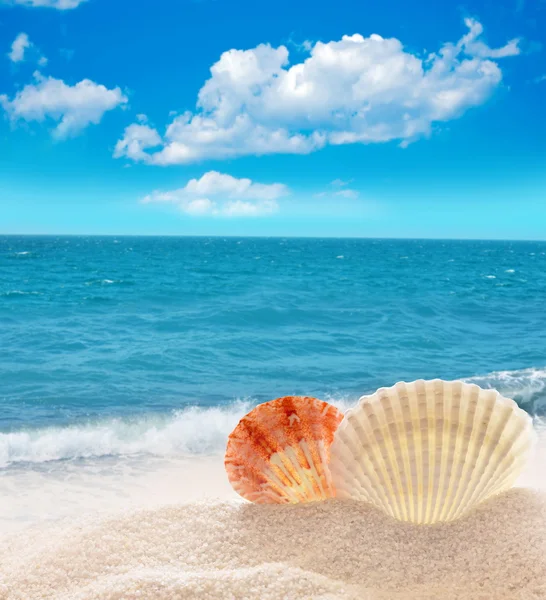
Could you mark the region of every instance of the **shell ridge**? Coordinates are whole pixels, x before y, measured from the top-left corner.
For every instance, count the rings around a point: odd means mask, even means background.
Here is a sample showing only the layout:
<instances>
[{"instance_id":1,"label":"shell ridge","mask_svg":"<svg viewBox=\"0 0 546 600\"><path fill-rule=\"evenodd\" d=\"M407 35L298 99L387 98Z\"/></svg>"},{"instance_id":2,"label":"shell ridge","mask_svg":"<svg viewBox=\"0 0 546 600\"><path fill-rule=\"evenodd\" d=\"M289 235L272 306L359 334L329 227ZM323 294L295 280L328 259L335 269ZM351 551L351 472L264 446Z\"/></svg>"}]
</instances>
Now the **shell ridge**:
<instances>
[{"instance_id":1,"label":"shell ridge","mask_svg":"<svg viewBox=\"0 0 546 600\"><path fill-rule=\"evenodd\" d=\"M388 433L388 435L381 435L381 442L387 455L382 452L381 453L385 466L387 477L393 490L393 501L396 507L396 513L399 519L404 519L405 509L403 501L404 497L400 477L400 471L391 428L388 421L385 406L385 401L390 404L390 398L388 392L382 398L378 399L377 405L381 416L381 429L377 431L377 434Z\"/></svg>"},{"instance_id":2,"label":"shell ridge","mask_svg":"<svg viewBox=\"0 0 546 600\"><path fill-rule=\"evenodd\" d=\"M376 416L377 408L380 403L380 399L376 396L369 406L375 411L368 415L366 421L371 431L370 439L372 440L370 448L375 458L375 467L377 475L383 485L386 489L386 496L392 515L399 519L401 518L401 514L396 494L395 494L388 468L388 461L383 452L383 448L387 443L383 434L383 428L380 428L380 424ZM377 422L377 426L375 426L371 418L372 414Z\"/></svg>"},{"instance_id":3,"label":"shell ridge","mask_svg":"<svg viewBox=\"0 0 546 600\"><path fill-rule=\"evenodd\" d=\"M353 419L353 429L362 445L369 451L362 455L369 460L369 467L368 471L375 480L382 493L384 499L385 507L388 513L394 516L395 514L393 507L388 494L388 486L383 477L383 474L378 457L379 453L377 446L375 437L372 426L365 414L363 420L356 419L357 428ZM364 440L359 433L359 428L364 435Z\"/></svg>"},{"instance_id":4,"label":"shell ridge","mask_svg":"<svg viewBox=\"0 0 546 600\"><path fill-rule=\"evenodd\" d=\"M495 433L495 425L496 421L495 410L497 407L496 398L483 397L484 406L480 421L482 423L473 453L477 454L472 471L469 476L467 486L459 504L453 514L453 518L456 518L474 504L474 499L478 496L482 481L487 481L487 475L490 471L492 460L496 449L496 445L492 444L491 440L500 438ZM482 425L486 423L485 427Z\"/></svg>"},{"instance_id":5,"label":"shell ridge","mask_svg":"<svg viewBox=\"0 0 546 600\"><path fill-rule=\"evenodd\" d=\"M499 461L496 458L498 446L490 443L483 445L482 450L486 448L485 453L480 455L478 460L482 460L485 466L481 473L467 502L469 504L482 498L482 493L487 487L488 483L495 475ZM499 408L498 400L499 396L498 393L492 404L492 408L487 429L485 432L485 439L492 439L502 440L503 434L510 419L511 412L506 410L501 411L497 410L496 419L494 418L495 414L495 408Z\"/></svg>"},{"instance_id":6,"label":"shell ridge","mask_svg":"<svg viewBox=\"0 0 546 600\"><path fill-rule=\"evenodd\" d=\"M486 417L488 427L493 408L494 407L480 398L480 388L471 391L470 401L475 408L473 416L469 438L466 447L465 457L463 461L463 468L458 492L454 499L447 518L451 520L458 514L459 510L465 508L465 500L472 489L471 484L473 478L479 470L479 459L484 447L483 442L486 430L480 425Z\"/></svg>"},{"instance_id":7,"label":"shell ridge","mask_svg":"<svg viewBox=\"0 0 546 600\"><path fill-rule=\"evenodd\" d=\"M300 502L306 499L313 500L320 498L321 495L317 492L316 486L317 482L314 476L315 469L308 463L304 466L300 459L300 452L297 452L292 446L288 446L285 450L271 457L271 465L276 465L288 480L287 493L288 497L294 502Z\"/></svg>"},{"instance_id":8,"label":"shell ridge","mask_svg":"<svg viewBox=\"0 0 546 600\"><path fill-rule=\"evenodd\" d=\"M446 520L452 520L452 514L455 507L457 506L461 496L465 489L468 472L470 467L468 458L470 449L473 447L473 435L475 431L475 423L478 410L477 394L480 390L476 385L465 389L465 398L467 410L465 411L463 437L461 451L461 457L459 461L457 481L455 492L450 499L449 507L447 507Z\"/></svg>"},{"instance_id":9,"label":"shell ridge","mask_svg":"<svg viewBox=\"0 0 546 600\"><path fill-rule=\"evenodd\" d=\"M445 511L446 501L450 494L453 473L456 463L457 438L459 431L459 420L461 397L461 386L455 382L451 382L445 386L449 391L449 406L444 406L444 416L445 422L444 427L448 432L448 442L447 453L444 446L441 450L442 458L441 469L443 473L442 485L437 502L438 506L436 516L437 520L443 520Z\"/></svg>"},{"instance_id":10,"label":"shell ridge","mask_svg":"<svg viewBox=\"0 0 546 600\"><path fill-rule=\"evenodd\" d=\"M433 512L432 517L433 522L437 519L442 507L442 500L445 494L447 464L454 447L451 443L451 433L452 429L450 417L451 416L453 397L453 385L446 385L444 391L444 397L442 405L442 425L441 444L439 452L440 456L440 467Z\"/></svg>"},{"instance_id":11,"label":"shell ridge","mask_svg":"<svg viewBox=\"0 0 546 600\"><path fill-rule=\"evenodd\" d=\"M326 491L324 487L323 482L316 467L315 459L312 455L312 451L309 447L309 443L304 440L300 441L300 446L307 459L308 464L309 464L312 477L312 480L317 488L321 498L324 499L326 498ZM327 464L322 465L328 470ZM318 456L320 458L320 452Z\"/></svg>"},{"instance_id":12,"label":"shell ridge","mask_svg":"<svg viewBox=\"0 0 546 600\"><path fill-rule=\"evenodd\" d=\"M481 495L482 499L490 496L492 491L499 488L500 480L505 478L507 470L510 470L512 463L511 449L515 449L519 452L527 446L526 427L523 425L520 430L518 420L513 418L515 414L511 408L507 408L508 418L507 424L502 431L502 436L499 441L495 450L496 458L495 467L492 475Z\"/></svg>"},{"instance_id":13,"label":"shell ridge","mask_svg":"<svg viewBox=\"0 0 546 600\"><path fill-rule=\"evenodd\" d=\"M331 473L329 465L330 462L328 453L325 447L324 440L321 440L316 443L319 455L321 462L325 467L323 472L327 493L326 497L336 497L336 492L335 488L333 485Z\"/></svg>"},{"instance_id":14,"label":"shell ridge","mask_svg":"<svg viewBox=\"0 0 546 600\"><path fill-rule=\"evenodd\" d=\"M358 465L367 475L370 480L374 482L374 489L380 490L382 498L382 505L388 514L392 514L391 508L385 488L382 483L377 465L377 461L376 456L373 450L373 436L370 434L365 413L360 419L358 414L353 414L352 418L349 422L351 427L350 430L354 436L354 447L353 456L358 456L358 443L361 447L366 449L366 452L362 453L356 461ZM370 397L365 397L359 402L359 406L366 404L370 404ZM362 486L362 480L358 483Z\"/></svg>"},{"instance_id":15,"label":"shell ridge","mask_svg":"<svg viewBox=\"0 0 546 600\"><path fill-rule=\"evenodd\" d=\"M430 467L434 464L432 460L433 457L430 449L433 427L431 427L431 419L434 424L434 417L431 417L431 398L435 396L435 384L433 380L424 384L421 388L417 383L415 387L418 398L420 394L422 399L419 403L419 422L421 425L421 448L423 459L423 498L422 503L423 517L423 523L428 523L430 509L432 490L432 480L430 471ZM422 426L426 423L426 427Z\"/></svg>"},{"instance_id":16,"label":"shell ridge","mask_svg":"<svg viewBox=\"0 0 546 600\"><path fill-rule=\"evenodd\" d=\"M335 489L336 497L341 498L351 497L350 489L358 487L358 481L356 477L349 466L340 461L336 461L336 453L332 451L330 463L330 471L332 479L332 484ZM339 447L342 444L338 444Z\"/></svg>"},{"instance_id":17,"label":"shell ridge","mask_svg":"<svg viewBox=\"0 0 546 600\"><path fill-rule=\"evenodd\" d=\"M393 401L393 406L396 404L398 437L400 441L400 450L402 455L403 469L405 486L405 509L408 520L412 520L414 515L412 498L414 493L413 486L411 463L411 458L409 450L408 437L404 423L406 422L406 416L405 409L400 400L400 395L395 395L396 401Z\"/></svg>"},{"instance_id":18,"label":"shell ridge","mask_svg":"<svg viewBox=\"0 0 546 600\"><path fill-rule=\"evenodd\" d=\"M392 428L389 426L391 433L391 439L395 438L392 429L395 429L397 445L394 449L394 461L396 465L395 473L397 485L399 492L403 520L408 520L409 517L407 500L409 497L408 483L409 479L409 460L407 460L406 445L402 438L402 433L400 427L400 416L401 408L396 395L390 391L385 397L388 402L390 410L393 416Z\"/></svg>"},{"instance_id":19,"label":"shell ridge","mask_svg":"<svg viewBox=\"0 0 546 600\"><path fill-rule=\"evenodd\" d=\"M407 495L406 497L407 511L409 515L409 520L415 522L416 518L414 499L416 492L416 488L414 485L414 471L413 467L415 460L413 437L409 435L406 424L411 422L411 412L407 393L402 398L402 393L404 393L406 384L404 384L396 395L401 417L402 417L400 425L403 432L405 472L406 476Z\"/></svg>"},{"instance_id":20,"label":"shell ridge","mask_svg":"<svg viewBox=\"0 0 546 600\"><path fill-rule=\"evenodd\" d=\"M301 440L297 447L290 447L286 449L286 454L290 457L290 461L292 466L301 496L301 500L306 498L313 500L320 498L320 493L317 493L317 482L315 478L315 470L313 462L308 460L302 447L305 441ZM306 459L304 465L301 459L303 455Z\"/></svg>"},{"instance_id":21,"label":"shell ridge","mask_svg":"<svg viewBox=\"0 0 546 600\"><path fill-rule=\"evenodd\" d=\"M444 416L438 413L439 407L437 400L438 391L437 389L438 385L436 381L433 381L431 386L432 390L431 400L432 406L428 406L428 426L429 430L428 447L428 485L427 506L425 512L425 522L428 523L432 521L432 516L436 507L437 493L437 486L438 482L436 478L437 458L437 451L438 439L441 433L437 430L441 423L441 416Z\"/></svg>"},{"instance_id":22,"label":"shell ridge","mask_svg":"<svg viewBox=\"0 0 546 600\"><path fill-rule=\"evenodd\" d=\"M299 496L300 483L291 471L292 461L286 455L283 450L272 455L270 459L270 467L265 471L269 476L269 483L275 488L286 489L286 495L291 501L295 501Z\"/></svg>"},{"instance_id":23,"label":"shell ridge","mask_svg":"<svg viewBox=\"0 0 546 600\"><path fill-rule=\"evenodd\" d=\"M502 448L504 451L488 485L481 497L483 499L487 498L504 490L511 486L514 481L527 460L531 449L528 436L526 436L526 428L523 428L516 436L510 446L506 443Z\"/></svg>"},{"instance_id":24,"label":"shell ridge","mask_svg":"<svg viewBox=\"0 0 546 600\"><path fill-rule=\"evenodd\" d=\"M415 392L415 384L404 384L404 389L409 401L411 423L413 458L412 464L414 491L412 502L415 516L415 522L422 523L422 511L421 500L423 496L422 459L422 442L420 428L418 425L419 421L419 409L415 407L415 402L418 398Z\"/></svg>"},{"instance_id":25,"label":"shell ridge","mask_svg":"<svg viewBox=\"0 0 546 600\"><path fill-rule=\"evenodd\" d=\"M349 445L353 441L347 438L337 437L332 447L331 471L337 491L339 491L339 481L345 481L347 476L345 473L349 473L360 491L365 490L365 499L380 507L386 512L388 512L388 504L385 499L381 498L376 489L370 477L370 471L374 472L372 468L365 469L363 463L356 458L357 454L355 448ZM351 455L350 466L341 460L341 452L337 449L341 445L348 449ZM352 467L356 468L357 472L353 472ZM352 427L353 435L356 435ZM339 473L343 470L343 476ZM345 432L349 429L345 427Z\"/></svg>"},{"instance_id":26,"label":"shell ridge","mask_svg":"<svg viewBox=\"0 0 546 600\"><path fill-rule=\"evenodd\" d=\"M469 480L475 467L473 458L475 453L476 443L476 437L478 430L477 424L480 420L481 416L482 405L479 401L479 394L480 390L476 385L467 389L466 402L467 400L468 409L465 415L465 425L464 434L465 436L462 447L462 457L460 463L461 467L456 492L452 498L446 516L446 520L452 520L461 503L462 499L468 488Z\"/></svg>"},{"instance_id":27,"label":"shell ridge","mask_svg":"<svg viewBox=\"0 0 546 600\"><path fill-rule=\"evenodd\" d=\"M465 420L460 417L466 406L462 387L456 390L456 394L454 397L454 403L453 407L457 412L457 417L455 421L457 430L455 436L455 443L452 456L452 465L449 471L449 475L448 479L447 488L445 492L443 505L438 519L445 522L447 514L453 495L456 491L457 482L460 475L460 468L459 470L461 449Z\"/></svg>"},{"instance_id":28,"label":"shell ridge","mask_svg":"<svg viewBox=\"0 0 546 600\"><path fill-rule=\"evenodd\" d=\"M335 438L331 451L331 470L336 490L345 489L347 483L344 474L348 469L360 490L365 485L373 494L368 493L366 499L371 501L372 496L376 499L375 504L384 510L387 514L391 514L388 498L379 478L374 463L374 457L371 451L359 452L358 448L367 448L370 444L369 440L363 425L360 421L358 413L350 410L345 417L342 425L335 434ZM351 459L344 464L345 449L347 449ZM355 465L361 476L357 476L352 470ZM360 407L364 399L359 403ZM360 498L359 493L355 497ZM360 436L361 431L364 437Z\"/></svg>"}]
</instances>

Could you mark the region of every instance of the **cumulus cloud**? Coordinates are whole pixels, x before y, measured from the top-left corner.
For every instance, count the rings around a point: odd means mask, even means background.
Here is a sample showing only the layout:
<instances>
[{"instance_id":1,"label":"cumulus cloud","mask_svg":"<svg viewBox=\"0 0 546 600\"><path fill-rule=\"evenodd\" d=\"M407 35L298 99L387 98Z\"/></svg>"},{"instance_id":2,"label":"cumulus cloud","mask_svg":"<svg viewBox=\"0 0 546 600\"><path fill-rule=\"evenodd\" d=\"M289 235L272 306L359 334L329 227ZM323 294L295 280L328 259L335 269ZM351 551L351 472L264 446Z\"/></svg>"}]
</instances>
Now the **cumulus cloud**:
<instances>
[{"instance_id":1,"label":"cumulus cloud","mask_svg":"<svg viewBox=\"0 0 546 600\"><path fill-rule=\"evenodd\" d=\"M152 135L149 130L140 130L145 139L136 141L134 125L127 128L116 149L116 155L157 165L184 164L206 159L224 159L247 155L260 155L278 153L307 154L329 145L399 141L404 145L430 134L434 123L448 121L459 117L469 108L483 104L502 80L502 73L496 60L519 53L517 40L513 40L500 49L491 49L481 38L483 28L476 20L466 19L467 33L456 43L445 43L438 52L423 58L406 51L399 40L374 34L367 37L357 34L343 36L340 41L314 43L305 61L290 65L288 49L283 45L276 48L263 44L249 50L228 50L211 68L211 76L199 91L196 110L177 115L167 127L162 137L155 129L152 137L162 145L152 152L147 144Z\"/></svg>"},{"instance_id":2,"label":"cumulus cloud","mask_svg":"<svg viewBox=\"0 0 546 600\"><path fill-rule=\"evenodd\" d=\"M124 96L119 88L108 89L103 85L97 84L87 79L81 81L73 86L67 85L64 81L50 77L45 77L36 71L35 76L35 83L27 85L10 100L7 95L0 95L0 103L13 123L22 120L29 122L33 121L42 122L48 120L58 123L52 132L54 137L60 139L76 135L90 124L98 124L106 112L126 103L128 99Z\"/></svg>"},{"instance_id":3,"label":"cumulus cloud","mask_svg":"<svg viewBox=\"0 0 546 600\"><path fill-rule=\"evenodd\" d=\"M288 194L289 190L285 185L280 183L268 184L256 183L246 178L239 179L227 174L220 173L216 171L209 171L199 179L192 179L182 188L167 192L155 191L143 199L142 203L166 203L175 205L183 212L192 215L202 215L221 217L255 217L270 214L278 210L277 199Z\"/></svg>"},{"instance_id":4,"label":"cumulus cloud","mask_svg":"<svg viewBox=\"0 0 546 600\"><path fill-rule=\"evenodd\" d=\"M21 62L27 59L27 50L32 50L33 58L37 61L40 66L45 66L49 60L46 57L41 55L39 51L30 40L28 35L25 33L20 33L12 43L10 52L8 54L8 58L15 63Z\"/></svg>"},{"instance_id":5,"label":"cumulus cloud","mask_svg":"<svg viewBox=\"0 0 546 600\"><path fill-rule=\"evenodd\" d=\"M147 161L149 156L146 151L152 148L162 145L162 138L156 130L144 124L133 124L126 128L123 139L117 142L114 153L114 157L118 157L125 156L136 161Z\"/></svg>"},{"instance_id":6,"label":"cumulus cloud","mask_svg":"<svg viewBox=\"0 0 546 600\"><path fill-rule=\"evenodd\" d=\"M11 61L15 63L23 61L25 58L25 51L32 46L28 36L26 33L20 33L15 39L12 44L10 52L8 53L8 57Z\"/></svg>"},{"instance_id":7,"label":"cumulus cloud","mask_svg":"<svg viewBox=\"0 0 546 600\"><path fill-rule=\"evenodd\" d=\"M0 0L0 3L14 5L20 5L30 7L46 7L61 10L66 10L75 8L88 0Z\"/></svg>"}]
</instances>

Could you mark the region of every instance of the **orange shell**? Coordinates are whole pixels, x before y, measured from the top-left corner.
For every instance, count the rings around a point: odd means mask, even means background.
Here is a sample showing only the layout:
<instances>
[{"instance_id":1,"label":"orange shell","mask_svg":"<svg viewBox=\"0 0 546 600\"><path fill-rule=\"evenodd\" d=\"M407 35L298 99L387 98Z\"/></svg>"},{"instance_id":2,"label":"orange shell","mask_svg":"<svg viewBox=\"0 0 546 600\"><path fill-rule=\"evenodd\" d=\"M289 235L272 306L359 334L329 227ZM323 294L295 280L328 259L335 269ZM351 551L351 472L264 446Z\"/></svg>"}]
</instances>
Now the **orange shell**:
<instances>
[{"instance_id":1,"label":"orange shell","mask_svg":"<svg viewBox=\"0 0 546 600\"><path fill-rule=\"evenodd\" d=\"M332 405L312 397L288 396L258 405L241 420L229 437L225 457L225 466L230 483L240 496L257 503L294 503L321 500L335 496L328 466L330 446L337 428L344 415Z\"/></svg>"}]
</instances>

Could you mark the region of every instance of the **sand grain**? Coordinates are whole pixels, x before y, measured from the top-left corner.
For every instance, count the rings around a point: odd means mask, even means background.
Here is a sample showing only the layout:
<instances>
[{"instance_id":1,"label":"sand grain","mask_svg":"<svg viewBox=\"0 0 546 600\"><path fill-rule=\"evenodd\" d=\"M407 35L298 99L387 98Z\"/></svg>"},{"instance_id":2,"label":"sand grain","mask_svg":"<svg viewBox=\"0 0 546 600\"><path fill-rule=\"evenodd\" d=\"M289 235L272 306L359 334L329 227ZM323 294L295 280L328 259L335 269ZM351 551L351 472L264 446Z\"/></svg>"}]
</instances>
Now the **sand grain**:
<instances>
[{"instance_id":1,"label":"sand grain","mask_svg":"<svg viewBox=\"0 0 546 600\"><path fill-rule=\"evenodd\" d=\"M142 599L167 600L190 599L347 599L370 600L392 598L494 600L510 599L535 600L546 598L546 494L525 489L515 489L490 501L463 520L447 524L421 527L397 522L363 503L334 500L316 504L289 506L260 506L237 502L201 502L135 513L96 523L77 526L53 537L42 529L27 533L26 542L15 538L0 553L3 580L0 595L1 600L87 600Z\"/></svg>"}]
</instances>

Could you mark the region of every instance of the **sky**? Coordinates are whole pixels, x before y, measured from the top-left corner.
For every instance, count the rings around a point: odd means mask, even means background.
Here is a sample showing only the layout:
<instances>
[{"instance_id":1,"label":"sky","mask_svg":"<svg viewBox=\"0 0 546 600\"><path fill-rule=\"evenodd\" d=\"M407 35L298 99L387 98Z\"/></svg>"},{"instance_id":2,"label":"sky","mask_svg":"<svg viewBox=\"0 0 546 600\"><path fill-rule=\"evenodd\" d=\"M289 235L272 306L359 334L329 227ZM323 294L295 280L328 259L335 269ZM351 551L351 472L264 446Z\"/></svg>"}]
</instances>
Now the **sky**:
<instances>
[{"instance_id":1,"label":"sky","mask_svg":"<svg viewBox=\"0 0 546 600\"><path fill-rule=\"evenodd\" d=\"M41 234L250 235L518 239L546 239L546 0L472 0L463 3L432 0L336 0L278 0L274 3L235 0L0 0L0 234Z\"/></svg>"}]
</instances>

